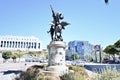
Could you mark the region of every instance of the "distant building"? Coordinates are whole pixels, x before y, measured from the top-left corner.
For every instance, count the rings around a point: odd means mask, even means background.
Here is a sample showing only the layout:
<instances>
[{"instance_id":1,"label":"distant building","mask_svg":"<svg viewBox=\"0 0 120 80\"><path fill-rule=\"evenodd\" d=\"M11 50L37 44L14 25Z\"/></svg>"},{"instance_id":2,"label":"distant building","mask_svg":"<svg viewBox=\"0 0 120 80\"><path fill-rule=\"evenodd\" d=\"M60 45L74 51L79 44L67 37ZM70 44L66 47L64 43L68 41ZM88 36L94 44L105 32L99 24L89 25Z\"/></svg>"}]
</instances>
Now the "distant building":
<instances>
[{"instance_id":1,"label":"distant building","mask_svg":"<svg viewBox=\"0 0 120 80\"><path fill-rule=\"evenodd\" d=\"M41 51L41 41L37 38L33 36L29 37L21 36L0 36L0 51L5 50L18 50L25 51L27 50L32 51Z\"/></svg>"},{"instance_id":2,"label":"distant building","mask_svg":"<svg viewBox=\"0 0 120 80\"><path fill-rule=\"evenodd\" d=\"M94 49L94 45L91 44L87 41L70 41L68 44L67 56L70 60L71 55L78 54L79 54L81 59L89 59L87 58L91 57L93 56L91 54Z\"/></svg>"}]
</instances>

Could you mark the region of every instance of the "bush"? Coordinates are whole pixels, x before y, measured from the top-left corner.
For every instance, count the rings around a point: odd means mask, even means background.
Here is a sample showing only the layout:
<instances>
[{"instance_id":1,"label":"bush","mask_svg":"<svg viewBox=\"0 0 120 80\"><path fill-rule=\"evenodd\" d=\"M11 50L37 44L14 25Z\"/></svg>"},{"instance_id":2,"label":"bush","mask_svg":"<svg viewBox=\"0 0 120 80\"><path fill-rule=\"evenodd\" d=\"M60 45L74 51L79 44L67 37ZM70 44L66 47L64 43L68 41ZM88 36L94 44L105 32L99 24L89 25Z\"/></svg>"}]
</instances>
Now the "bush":
<instances>
[{"instance_id":1,"label":"bush","mask_svg":"<svg viewBox=\"0 0 120 80\"><path fill-rule=\"evenodd\" d=\"M42 71L45 67L46 66L48 65L35 65L31 67L26 70L26 72L21 73L20 76L15 79L16 80L95 80L90 78L89 77L85 71L84 67L73 66L69 66L68 65L69 69L74 70L74 73L65 74L64 76L57 77L48 73L49 74L47 74Z\"/></svg>"},{"instance_id":2,"label":"bush","mask_svg":"<svg viewBox=\"0 0 120 80\"><path fill-rule=\"evenodd\" d=\"M68 66L69 68L69 70L74 70L74 73L65 74L65 75L61 77L61 80L87 80L85 79L89 77L85 71L84 67L74 66L70 66L72 65Z\"/></svg>"},{"instance_id":3,"label":"bush","mask_svg":"<svg viewBox=\"0 0 120 80\"><path fill-rule=\"evenodd\" d=\"M15 78L15 80L60 80L60 78L55 76L47 75L45 75L42 71L42 69L47 65L35 65L31 67L29 67L26 71L26 72L21 73L20 76Z\"/></svg>"},{"instance_id":4,"label":"bush","mask_svg":"<svg viewBox=\"0 0 120 80\"><path fill-rule=\"evenodd\" d=\"M2 56L5 60L5 61L10 58L11 58L12 54L12 52L8 51L7 52L3 52Z\"/></svg>"}]
</instances>

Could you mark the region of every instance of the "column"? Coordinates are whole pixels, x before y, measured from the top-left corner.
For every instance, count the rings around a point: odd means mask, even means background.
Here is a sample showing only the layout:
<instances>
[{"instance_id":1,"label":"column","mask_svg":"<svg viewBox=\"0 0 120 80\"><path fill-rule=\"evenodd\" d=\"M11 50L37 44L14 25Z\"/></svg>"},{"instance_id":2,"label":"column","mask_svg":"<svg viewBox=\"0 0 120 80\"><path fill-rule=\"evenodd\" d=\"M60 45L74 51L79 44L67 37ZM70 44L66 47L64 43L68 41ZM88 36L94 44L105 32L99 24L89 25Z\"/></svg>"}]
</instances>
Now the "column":
<instances>
[{"instance_id":1,"label":"column","mask_svg":"<svg viewBox=\"0 0 120 80\"><path fill-rule=\"evenodd\" d=\"M4 48L6 45L6 41L4 41Z\"/></svg>"}]
</instances>

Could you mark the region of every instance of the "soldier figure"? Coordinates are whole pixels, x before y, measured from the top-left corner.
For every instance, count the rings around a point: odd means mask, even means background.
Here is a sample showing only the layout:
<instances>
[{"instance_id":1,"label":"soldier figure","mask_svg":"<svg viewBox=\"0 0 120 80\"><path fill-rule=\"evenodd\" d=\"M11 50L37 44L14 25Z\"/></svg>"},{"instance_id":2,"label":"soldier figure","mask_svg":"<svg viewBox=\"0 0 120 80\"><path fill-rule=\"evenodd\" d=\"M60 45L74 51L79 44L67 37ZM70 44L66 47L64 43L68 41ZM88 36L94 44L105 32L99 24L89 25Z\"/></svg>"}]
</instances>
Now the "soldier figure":
<instances>
[{"instance_id":1,"label":"soldier figure","mask_svg":"<svg viewBox=\"0 0 120 80\"><path fill-rule=\"evenodd\" d=\"M51 24L51 27L49 31L48 30L48 34L50 31L51 37L52 41L53 40L54 32L54 28Z\"/></svg>"}]
</instances>

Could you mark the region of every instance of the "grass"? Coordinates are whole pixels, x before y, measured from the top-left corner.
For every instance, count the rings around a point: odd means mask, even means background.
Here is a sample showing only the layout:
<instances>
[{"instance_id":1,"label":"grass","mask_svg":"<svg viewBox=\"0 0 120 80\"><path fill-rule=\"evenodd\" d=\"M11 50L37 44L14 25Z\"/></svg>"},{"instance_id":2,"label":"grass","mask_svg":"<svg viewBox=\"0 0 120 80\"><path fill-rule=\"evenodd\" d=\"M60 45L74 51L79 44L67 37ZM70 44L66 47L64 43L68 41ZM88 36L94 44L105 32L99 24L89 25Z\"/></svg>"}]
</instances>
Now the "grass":
<instances>
[{"instance_id":1,"label":"grass","mask_svg":"<svg viewBox=\"0 0 120 80\"><path fill-rule=\"evenodd\" d=\"M47 74L46 76L46 74L42 72L43 68L44 68L48 65L35 65L31 67L29 67L26 71L26 72L21 73L20 76L15 79L16 80L120 80L120 72L117 71L117 70L109 68L105 69L103 69L101 73L98 75L94 77L96 78L92 78L89 76L88 75L85 70L84 67L72 66L68 66L69 68L69 70L73 70L75 72L71 72L68 74L63 75L65 76L55 77L57 76Z\"/></svg>"},{"instance_id":2,"label":"grass","mask_svg":"<svg viewBox=\"0 0 120 80\"><path fill-rule=\"evenodd\" d=\"M73 66L69 65L68 68L69 66L69 70L73 70L74 72L75 73L70 73L65 75L61 77L61 80L95 80L92 78L90 78L86 72L84 67L77 66Z\"/></svg>"},{"instance_id":3,"label":"grass","mask_svg":"<svg viewBox=\"0 0 120 80\"><path fill-rule=\"evenodd\" d=\"M15 80L60 80L60 78L52 75L53 76L49 75L45 75L42 71L44 67L45 69L46 65L35 65L31 67L29 67L26 71L26 72L21 73L20 76L15 78Z\"/></svg>"},{"instance_id":4,"label":"grass","mask_svg":"<svg viewBox=\"0 0 120 80\"><path fill-rule=\"evenodd\" d=\"M98 75L96 76L97 80L120 80L120 72L115 69L113 69L109 67L107 67L107 68L102 70L100 74L101 75Z\"/></svg>"}]
</instances>

